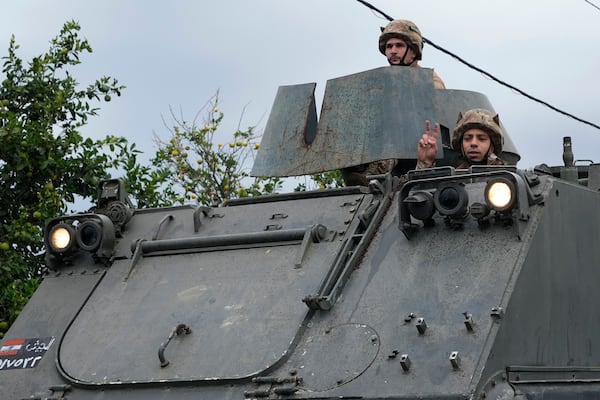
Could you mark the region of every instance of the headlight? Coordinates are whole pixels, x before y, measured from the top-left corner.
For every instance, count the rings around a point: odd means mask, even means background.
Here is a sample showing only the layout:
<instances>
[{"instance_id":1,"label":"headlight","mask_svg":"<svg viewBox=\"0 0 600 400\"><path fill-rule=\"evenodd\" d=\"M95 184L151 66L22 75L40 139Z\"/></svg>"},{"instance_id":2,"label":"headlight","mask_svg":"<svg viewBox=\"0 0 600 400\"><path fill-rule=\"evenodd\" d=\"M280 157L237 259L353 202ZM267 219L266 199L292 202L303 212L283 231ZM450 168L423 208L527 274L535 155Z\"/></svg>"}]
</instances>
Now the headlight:
<instances>
[{"instance_id":1,"label":"headlight","mask_svg":"<svg viewBox=\"0 0 600 400\"><path fill-rule=\"evenodd\" d=\"M465 216L468 204L468 195L466 190L462 184L454 182L450 182L442 186L435 192L434 201L436 208L441 215L453 217L461 217Z\"/></svg>"},{"instance_id":2,"label":"headlight","mask_svg":"<svg viewBox=\"0 0 600 400\"><path fill-rule=\"evenodd\" d=\"M431 218L435 212L435 208L433 196L428 192L424 191L420 191L414 193L406 198L404 202L407 206L410 213L413 217L420 220L425 221Z\"/></svg>"},{"instance_id":3,"label":"headlight","mask_svg":"<svg viewBox=\"0 0 600 400\"><path fill-rule=\"evenodd\" d=\"M102 235L103 233L102 228L98 222L89 220L78 225L77 230L77 242L80 248L87 251L94 251L98 249L102 240Z\"/></svg>"},{"instance_id":4,"label":"headlight","mask_svg":"<svg viewBox=\"0 0 600 400\"><path fill-rule=\"evenodd\" d=\"M101 214L78 214L76 215L56 218L47 224L44 242L47 250L46 255L47 265L52 269L74 262L79 255L91 254L96 261L106 262L112 256L115 246L115 228L108 216Z\"/></svg>"},{"instance_id":5,"label":"headlight","mask_svg":"<svg viewBox=\"0 0 600 400\"><path fill-rule=\"evenodd\" d=\"M489 181L485 190L485 197L486 201L490 207L498 211L505 211L511 209L515 201L515 185L507 179L503 178L500 178Z\"/></svg>"},{"instance_id":6,"label":"headlight","mask_svg":"<svg viewBox=\"0 0 600 400\"><path fill-rule=\"evenodd\" d=\"M75 242L75 232L74 228L70 225L63 223L57 225L52 228L49 234L49 244L52 250L58 253L62 253L67 252L71 250Z\"/></svg>"}]
</instances>

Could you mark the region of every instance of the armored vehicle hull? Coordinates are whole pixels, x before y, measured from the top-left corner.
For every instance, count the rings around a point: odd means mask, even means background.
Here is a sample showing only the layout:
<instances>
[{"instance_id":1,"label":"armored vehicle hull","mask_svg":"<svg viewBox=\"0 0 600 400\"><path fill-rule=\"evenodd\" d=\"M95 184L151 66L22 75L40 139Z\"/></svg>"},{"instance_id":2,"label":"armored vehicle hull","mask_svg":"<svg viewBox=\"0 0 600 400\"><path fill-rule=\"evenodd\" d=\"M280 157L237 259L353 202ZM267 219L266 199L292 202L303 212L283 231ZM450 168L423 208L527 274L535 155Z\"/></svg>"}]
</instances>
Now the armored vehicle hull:
<instances>
[{"instance_id":1,"label":"armored vehicle hull","mask_svg":"<svg viewBox=\"0 0 600 400\"><path fill-rule=\"evenodd\" d=\"M448 166L409 172L399 177L388 174L369 177L369 185L232 200L220 207L185 206L154 209L132 209L118 180L101 183L96 211L53 219L46 227L46 258L50 271L7 334L0 350L0 391L3 399L313 399L491 399L599 398L600 389L600 322L594 305L600 303L600 223L600 164L581 167L521 170L514 166L476 167L460 171Z\"/></svg>"}]
</instances>

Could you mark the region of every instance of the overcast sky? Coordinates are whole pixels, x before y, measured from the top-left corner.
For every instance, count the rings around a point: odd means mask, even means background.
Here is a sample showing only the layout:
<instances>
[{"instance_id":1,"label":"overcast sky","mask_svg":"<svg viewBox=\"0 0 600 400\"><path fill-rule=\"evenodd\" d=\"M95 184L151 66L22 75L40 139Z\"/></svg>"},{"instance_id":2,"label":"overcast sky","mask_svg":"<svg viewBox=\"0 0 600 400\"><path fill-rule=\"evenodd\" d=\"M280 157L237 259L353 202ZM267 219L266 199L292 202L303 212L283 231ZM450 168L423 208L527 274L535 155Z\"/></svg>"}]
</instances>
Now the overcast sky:
<instances>
[{"instance_id":1,"label":"overcast sky","mask_svg":"<svg viewBox=\"0 0 600 400\"><path fill-rule=\"evenodd\" d=\"M220 108L226 115L220 134L227 136L236 129L241 117L241 127L254 126L262 133L279 86L316 82L318 102L327 80L387 65L377 46L379 28L388 22L355 0L223 0L215 1L179 0L167 1L128 0L82 1L78 0L18 0L4 3L0 14L0 55L6 56L11 33L21 47L18 54L25 60L46 51L66 20L74 19L82 25L81 34L88 39L94 50L73 73L83 86L104 75L115 77L126 87L121 97L101 106L101 112L81 131L84 135L99 138L109 134L123 136L136 143L150 158L154 153L153 133L168 137L161 118L168 117L170 106L189 121L216 91L220 90ZM428 39L506 82L558 108L600 126L600 10L584 0L417 0L371 0L372 4L391 16L413 20ZM562 136L572 135L575 158L600 162L600 130L559 114L496 83L427 44L421 66L435 68L448 88L483 92L493 105L521 155L520 167L525 168L544 162L554 166L562 164ZM590 1L600 6L600 0Z\"/></svg>"}]
</instances>

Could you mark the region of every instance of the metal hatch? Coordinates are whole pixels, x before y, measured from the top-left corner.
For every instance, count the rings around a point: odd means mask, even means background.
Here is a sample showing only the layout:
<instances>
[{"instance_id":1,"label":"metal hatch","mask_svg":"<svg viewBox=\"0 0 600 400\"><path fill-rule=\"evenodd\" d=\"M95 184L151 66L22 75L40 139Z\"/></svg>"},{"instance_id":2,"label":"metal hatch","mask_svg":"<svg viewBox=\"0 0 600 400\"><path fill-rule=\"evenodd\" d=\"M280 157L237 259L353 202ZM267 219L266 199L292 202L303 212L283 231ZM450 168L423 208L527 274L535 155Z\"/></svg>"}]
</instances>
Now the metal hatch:
<instances>
[{"instance_id":1,"label":"metal hatch","mask_svg":"<svg viewBox=\"0 0 600 400\"><path fill-rule=\"evenodd\" d=\"M136 272L126 283L121 280L127 273L128 263L117 263L112 268L65 336L60 351L60 360L65 371L76 380L100 384L116 382L175 380L211 380L236 379L251 376L276 363L285 353L302 325L307 309L300 299L318 284L322 274L315 268L293 268L297 245L283 246L166 256L146 257L139 264ZM166 357L171 363L165 368L161 368L157 352L172 330L179 322L191 327L191 334L174 338L166 350ZM327 257L326 246L320 246L319 257ZM244 268L227 269L227 265L243 265ZM261 260L250 263L248 259Z\"/></svg>"},{"instance_id":2,"label":"metal hatch","mask_svg":"<svg viewBox=\"0 0 600 400\"><path fill-rule=\"evenodd\" d=\"M313 313L302 300L317 289L343 242L337 235L345 228L349 217L359 214L369 203L360 200L371 199L371 195L348 190L349 194L275 203L251 204L215 209L215 213L203 219L202 232L211 232L209 236L183 237L178 233L181 242L209 240L215 238L240 237L238 233L224 233L232 228L251 225L249 221L263 221L276 210L285 212L288 217L280 220L281 228L272 232L250 232L250 238L273 236L268 243L253 242L247 246L237 244L200 250L186 249L166 250L155 245L175 243L173 234L165 235L173 227L179 231L193 231L192 210L188 208L166 210L173 220L163 229L165 238L147 242L161 249L139 258L132 270L130 259L116 260L61 338L57 358L59 369L65 377L76 384L101 387L150 383L229 382L246 379L274 368L285 359L303 331L308 317ZM152 220L155 226L164 214L148 212L134 216L131 223L128 242L152 230L146 221ZM327 240L315 241L303 250L306 235L311 233L321 212L327 214ZM174 336L163 353L169 365L162 366L158 354L171 333L181 323L191 328L191 333ZM316 203L320 206L311 219L299 210L314 210Z\"/></svg>"}]
</instances>

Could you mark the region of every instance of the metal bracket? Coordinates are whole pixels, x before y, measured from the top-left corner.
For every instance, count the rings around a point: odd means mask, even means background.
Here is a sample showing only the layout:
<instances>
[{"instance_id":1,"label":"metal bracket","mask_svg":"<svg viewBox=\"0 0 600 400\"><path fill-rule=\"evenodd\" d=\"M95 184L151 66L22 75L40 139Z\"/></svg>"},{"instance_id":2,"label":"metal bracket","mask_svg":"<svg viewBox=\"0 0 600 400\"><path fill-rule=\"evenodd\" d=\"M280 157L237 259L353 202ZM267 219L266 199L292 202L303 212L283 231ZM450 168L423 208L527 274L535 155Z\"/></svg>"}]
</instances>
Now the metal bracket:
<instances>
[{"instance_id":1,"label":"metal bracket","mask_svg":"<svg viewBox=\"0 0 600 400\"><path fill-rule=\"evenodd\" d=\"M295 269L300 267L309 248L311 243L319 243L324 239L327 232L327 228L321 224L317 224L306 230L303 239L301 246L297 254L295 264Z\"/></svg>"},{"instance_id":2,"label":"metal bracket","mask_svg":"<svg viewBox=\"0 0 600 400\"><path fill-rule=\"evenodd\" d=\"M379 223L388 209L391 202L392 178L390 174L383 175L384 183L376 186L381 190L374 191L371 203L358 213L358 217L353 218L348 228L342 245L338 251L330 268L322 281L317 294L305 296L302 301L311 309L328 310L333 307L345 284L377 229Z\"/></svg>"},{"instance_id":3,"label":"metal bracket","mask_svg":"<svg viewBox=\"0 0 600 400\"><path fill-rule=\"evenodd\" d=\"M200 217L201 213L204 217L208 217L209 213L210 212L212 208L211 207L203 206L198 206L194 211L193 217L194 225L194 231L196 234L199 230L202 223Z\"/></svg>"},{"instance_id":4,"label":"metal bracket","mask_svg":"<svg viewBox=\"0 0 600 400\"><path fill-rule=\"evenodd\" d=\"M169 214L162 218L155 230L153 235L152 236L152 240L157 240L161 229L166 222L174 219L173 215Z\"/></svg>"}]
</instances>

